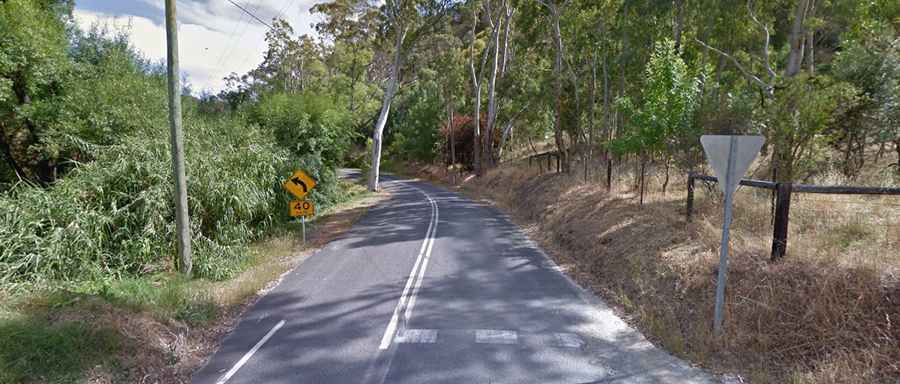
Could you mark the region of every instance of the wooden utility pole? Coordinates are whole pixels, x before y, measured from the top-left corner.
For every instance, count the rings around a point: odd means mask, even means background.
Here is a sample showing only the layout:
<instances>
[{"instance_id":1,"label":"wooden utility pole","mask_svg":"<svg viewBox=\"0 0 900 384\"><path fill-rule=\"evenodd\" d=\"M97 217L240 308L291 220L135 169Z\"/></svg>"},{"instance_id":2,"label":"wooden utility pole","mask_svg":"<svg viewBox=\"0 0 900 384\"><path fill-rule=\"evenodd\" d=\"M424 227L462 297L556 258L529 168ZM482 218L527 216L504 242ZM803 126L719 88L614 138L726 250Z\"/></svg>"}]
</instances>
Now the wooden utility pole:
<instances>
[{"instance_id":1,"label":"wooden utility pole","mask_svg":"<svg viewBox=\"0 0 900 384\"><path fill-rule=\"evenodd\" d=\"M182 127L180 72L178 62L178 46L176 12L176 0L165 0L165 8L167 39L167 61L169 115L172 159L175 184L175 205L177 238L179 259L179 271L190 277L192 266L190 225L188 211L188 205L184 155L184 141Z\"/></svg>"}]
</instances>

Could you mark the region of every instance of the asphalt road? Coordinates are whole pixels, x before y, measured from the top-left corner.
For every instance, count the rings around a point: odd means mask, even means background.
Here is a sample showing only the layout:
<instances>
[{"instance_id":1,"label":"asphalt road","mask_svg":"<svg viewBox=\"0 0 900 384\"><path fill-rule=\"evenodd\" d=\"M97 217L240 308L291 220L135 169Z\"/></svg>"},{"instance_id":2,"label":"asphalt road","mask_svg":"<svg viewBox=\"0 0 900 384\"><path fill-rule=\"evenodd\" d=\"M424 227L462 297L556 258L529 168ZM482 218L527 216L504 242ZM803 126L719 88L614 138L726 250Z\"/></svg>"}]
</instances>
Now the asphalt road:
<instances>
[{"instance_id":1,"label":"asphalt road","mask_svg":"<svg viewBox=\"0 0 900 384\"><path fill-rule=\"evenodd\" d=\"M319 384L448 383L713 383L714 378L657 348L621 320L602 301L575 285L497 209L423 182L386 178L382 186L392 194L389 200L372 209L347 233L310 257L250 309L210 361L193 375L193 383L314 383Z\"/></svg>"}]
</instances>

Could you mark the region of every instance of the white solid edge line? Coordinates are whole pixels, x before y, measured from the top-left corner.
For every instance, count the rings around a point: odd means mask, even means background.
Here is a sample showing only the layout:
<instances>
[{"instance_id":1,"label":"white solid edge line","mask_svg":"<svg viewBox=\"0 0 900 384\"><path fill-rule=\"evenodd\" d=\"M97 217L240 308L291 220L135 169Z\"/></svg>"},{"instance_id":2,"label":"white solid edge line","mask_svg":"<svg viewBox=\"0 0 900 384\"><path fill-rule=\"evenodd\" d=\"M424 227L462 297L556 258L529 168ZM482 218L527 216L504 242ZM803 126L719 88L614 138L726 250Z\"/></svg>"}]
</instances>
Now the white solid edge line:
<instances>
[{"instance_id":1,"label":"white solid edge line","mask_svg":"<svg viewBox=\"0 0 900 384\"><path fill-rule=\"evenodd\" d=\"M422 265L416 281L405 312L405 320L409 321L414 306L415 306L417 295L420 289L431 254L439 221L439 211L437 207L437 203L429 197L428 199L430 200L434 207L434 218L435 224L429 236L427 249L426 249Z\"/></svg>"},{"instance_id":2,"label":"white solid edge line","mask_svg":"<svg viewBox=\"0 0 900 384\"><path fill-rule=\"evenodd\" d=\"M274 333L278 330L285 324L285 320L281 320L249 351L224 375L215 384L225 384L250 358L256 351L272 337Z\"/></svg>"},{"instance_id":3,"label":"white solid edge line","mask_svg":"<svg viewBox=\"0 0 900 384\"><path fill-rule=\"evenodd\" d=\"M411 186L407 186L419 191L425 195L432 207L432 213L426 233L425 237L416 260L408 278L407 282L401 295L400 300L394 310L391 318L386 329L379 346L379 350L386 350L390 345L396 332L399 321L400 311L405 305L408 299L409 292L416 279L420 269L419 267L422 262L435 223L437 208L435 203L425 192L418 188Z\"/></svg>"}]
</instances>

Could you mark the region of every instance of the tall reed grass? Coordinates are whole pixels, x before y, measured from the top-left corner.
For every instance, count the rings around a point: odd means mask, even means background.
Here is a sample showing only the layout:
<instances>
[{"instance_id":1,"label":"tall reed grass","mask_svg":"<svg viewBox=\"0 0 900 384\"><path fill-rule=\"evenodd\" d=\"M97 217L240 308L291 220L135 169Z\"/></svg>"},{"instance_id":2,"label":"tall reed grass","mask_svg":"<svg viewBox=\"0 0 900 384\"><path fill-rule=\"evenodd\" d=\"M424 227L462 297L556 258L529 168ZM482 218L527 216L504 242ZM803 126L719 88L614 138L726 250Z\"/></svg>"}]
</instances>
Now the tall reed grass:
<instances>
[{"instance_id":1,"label":"tall reed grass","mask_svg":"<svg viewBox=\"0 0 900 384\"><path fill-rule=\"evenodd\" d=\"M171 270L174 265L174 226L173 193L167 128L163 126L145 129L113 145L91 147L93 162L77 165L69 175L48 189L19 183L0 196L0 285L13 286L21 283L99 281ZM225 279L238 271L245 258L247 244L287 221L286 212L289 197L281 188L281 183L294 167L303 167L319 180L320 185L310 198L326 206L338 199L334 172L316 158L299 158L276 143L272 135L261 128L230 119L210 120L190 116L186 121L186 146L190 212L193 237L195 276L211 279Z\"/></svg>"}]
</instances>

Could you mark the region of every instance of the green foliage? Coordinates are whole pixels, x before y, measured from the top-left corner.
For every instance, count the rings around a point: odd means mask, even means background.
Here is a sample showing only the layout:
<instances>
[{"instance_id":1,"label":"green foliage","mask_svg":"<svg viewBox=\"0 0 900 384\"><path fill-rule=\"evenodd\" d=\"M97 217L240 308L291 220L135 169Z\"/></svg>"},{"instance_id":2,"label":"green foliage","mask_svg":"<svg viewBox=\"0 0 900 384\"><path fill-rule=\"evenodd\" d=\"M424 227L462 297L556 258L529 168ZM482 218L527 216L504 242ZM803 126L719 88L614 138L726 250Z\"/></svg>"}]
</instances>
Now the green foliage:
<instances>
[{"instance_id":1,"label":"green foliage","mask_svg":"<svg viewBox=\"0 0 900 384\"><path fill-rule=\"evenodd\" d=\"M68 83L64 84L65 92L56 105L58 112L54 120L45 122L59 139L54 141L64 143L66 138L76 137L92 144L104 145L115 143L120 139L144 127L165 125L167 109L164 68L149 65L128 44L127 36L121 33L115 34L96 26L85 33L78 32L73 38L73 46L70 51L75 61L74 70ZM69 148L60 155L68 157L84 153L81 147Z\"/></svg>"},{"instance_id":2,"label":"green foliage","mask_svg":"<svg viewBox=\"0 0 900 384\"><path fill-rule=\"evenodd\" d=\"M273 137L280 148L287 149L292 158L291 165L295 168L302 168L319 183L310 198L324 207L336 203L339 190L334 169L343 159L349 150L354 134L350 125L349 115L343 106L334 104L327 98L312 93L298 94L277 93L266 96L250 109L248 120L251 124L258 124L262 132Z\"/></svg>"},{"instance_id":3,"label":"green foliage","mask_svg":"<svg viewBox=\"0 0 900 384\"><path fill-rule=\"evenodd\" d=\"M811 77L805 74L786 80L785 86L767 110L769 125L766 134L769 142L775 146L774 160L778 170L778 179L783 180L793 180L801 174L807 174L819 164L807 161L814 159L822 147L822 134L840 113L839 109L852 108L856 102L857 91L847 83L836 82L828 76Z\"/></svg>"},{"instance_id":4,"label":"green foliage","mask_svg":"<svg viewBox=\"0 0 900 384\"><path fill-rule=\"evenodd\" d=\"M54 98L58 96L61 83L65 81L71 66L66 54L67 43L64 24L55 12L53 2L43 1L13 0L0 3L0 148L6 168L26 177L41 181L50 179L48 168L52 167L41 143L46 132L44 126L35 123L55 113Z\"/></svg>"},{"instance_id":5,"label":"green foliage","mask_svg":"<svg viewBox=\"0 0 900 384\"><path fill-rule=\"evenodd\" d=\"M39 187L27 182L10 185L0 196L0 284L31 282L105 282L94 288L101 291L111 281L174 268L174 220L164 68L149 63L128 45L128 36L95 26L86 32L68 30L55 2L17 0L0 3L0 138L13 156L4 156L0 182L17 180L12 168L21 168L19 174L42 182ZM319 182L311 197L323 210L343 198L333 170L349 147L352 137L349 114L343 105L336 107L331 99L312 93L292 93L305 84L284 76L276 80L292 92L270 93L245 109L248 113L210 120L196 115L193 98L185 97L185 139L195 276L216 280L228 278L246 265L246 245L289 221L285 212L289 197L280 184L295 168L303 168ZM269 37L271 45L285 54L276 59L291 65L306 65L297 52L314 47L289 43L283 34ZM274 60L260 68L277 68Z\"/></svg>"},{"instance_id":6,"label":"green foliage","mask_svg":"<svg viewBox=\"0 0 900 384\"><path fill-rule=\"evenodd\" d=\"M19 169L21 175L34 181L51 182L70 169L69 161L85 161L91 159L89 146L110 144L141 127L165 124L165 89L161 71L147 64L129 45L126 35L95 26L87 32L72 31L68 45L66 30L53 9L40 7L38 2L13 2L0 6L7 14L0 14L0 19L11 18L9 33L3 32L7 39L0 51L0 82L9 86L0 86L0 129L4 136L0 137L0 147L8 144L11 154L4 159L4 169ZM0 182L18 180L10 171ZM3 60L6 56L18 58L14 60Z\"/></svg>"},{"instance_id":7,"label":"green foliage","mask_svg":"<svg viewBox=\"0 0 900 384\"><path fill-rule=\"evenodd\" d=\"M833 75L835 79L853 86L856 92L853 104L839 109L839 114L833 121L827 132L830 144L842 153L839 163L842 171L848 176L852 176L860 171L864 164L867 142L881 145L895 141L900 142L900 48L890 41L891 37L881 34L865 40L851 40L846 43L844 49L835 56L833 67Z\"/></svg>"},{"instance_id":8,"label":"green foliage","mask_svg":"<svg viewBox=\"0 0 900 384\"><path fill-rule=\"evenodd\" d=\"M329 99L313 94L304 94L294 95L279 93L266 96L256 105L251 114L250 121L258 124L273 134L280 145L291 150L299 158L316 158L328 165L335 165L349 148L351 136L348 113L342 107L334 105Z\"/></svg>"},{"instance_id":9,"label":"green foliage","mask_svg":"<svg viewBox=\"0 0 900 384\"><path fill-rule=\"evenodd\" d=\"M414 89L404 98L407 102L406 109L395 114L391 128L390 135L391 143L387 151L387 157L392 157L403 160L431 161L439 157L440 141L439 128L442 124L445 116L445 111L441 102L440 96L433 87L419 87Z\"/></svg>"},{"instance_id":10,"label":"green foliage","mask_svg":"<svg viewBox=\"0 0 900 384\"><path fill-rule=\"evenodd\" d=\"M612 143L612 148L619 153L640 153L644 155L669 157L676 151L699 137L700 130L693 125L693 117L698 101L698 81L690 74L687 66L678 54L672 41L667 39L657 43L646 70L646 82L644 86L641 106L637 106L627 97L618 100L617 105L625 114L631 117L631 126L624 136Z\"/></svg>"}]
</instances>

